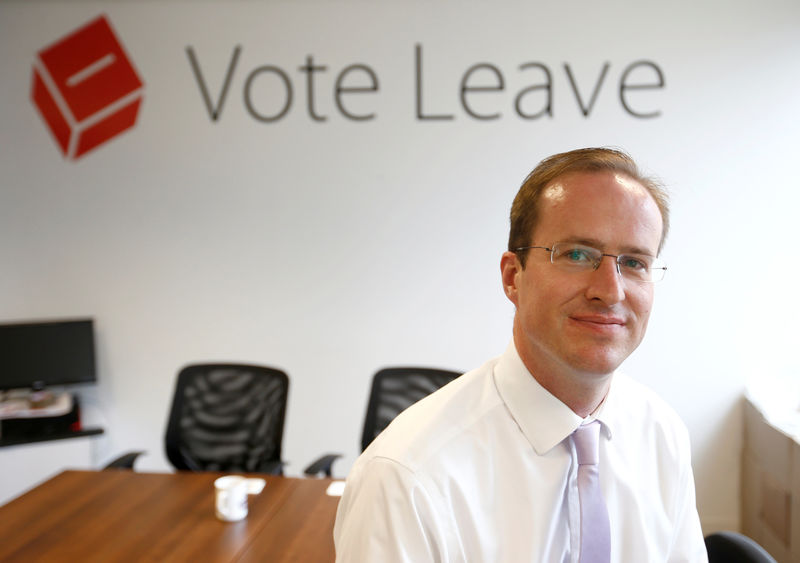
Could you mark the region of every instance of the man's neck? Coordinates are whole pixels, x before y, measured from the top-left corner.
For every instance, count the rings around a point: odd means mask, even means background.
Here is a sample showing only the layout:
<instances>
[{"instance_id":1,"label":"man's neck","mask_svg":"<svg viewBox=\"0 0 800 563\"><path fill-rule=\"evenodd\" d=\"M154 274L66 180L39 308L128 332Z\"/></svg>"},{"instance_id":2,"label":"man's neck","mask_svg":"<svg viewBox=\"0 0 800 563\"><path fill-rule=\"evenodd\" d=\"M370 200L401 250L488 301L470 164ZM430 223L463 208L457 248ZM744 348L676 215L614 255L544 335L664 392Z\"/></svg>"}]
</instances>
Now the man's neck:
<instances>
[{"instance_id":1,"label":"man's neck","mask_svg":"<svg viewBox=\"0 0 800 563\"><path fill-rule=\"evenodd\" d=\"M596 411L607 395L610 385L613 373L607 374L588 373L574 369L560 362L551 360L545 357L538 357L528 353L518 340L517 330L514 334L515 345L518 353L523 363L530 373L542 387L566 405L579 416L584 418Z\"/></svg>"}]
</instances>

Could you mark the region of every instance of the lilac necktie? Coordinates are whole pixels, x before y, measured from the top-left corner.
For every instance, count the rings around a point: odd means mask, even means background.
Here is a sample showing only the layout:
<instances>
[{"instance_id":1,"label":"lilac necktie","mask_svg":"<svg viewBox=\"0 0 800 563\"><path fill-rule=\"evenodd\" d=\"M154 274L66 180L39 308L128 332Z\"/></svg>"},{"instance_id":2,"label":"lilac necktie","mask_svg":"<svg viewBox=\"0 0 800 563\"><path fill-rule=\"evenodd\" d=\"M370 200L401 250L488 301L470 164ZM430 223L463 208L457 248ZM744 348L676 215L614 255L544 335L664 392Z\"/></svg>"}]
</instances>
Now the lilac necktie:
<instances>
[{"instance_id":1,"label":"lilac necktie","mask_svg":"<svg viewBox=\"0 0 800 563\"><path fill-rule=\"evenodd\" d=\"M573 438L576 448L579 466L577 480L578 484L580 507L580 563L608 563L610 559L610 528L607 508L600 487L598 466L599 458L599 440L600 424L597 420L581 426L573 433Z\"/></svg>"}]
</instances>

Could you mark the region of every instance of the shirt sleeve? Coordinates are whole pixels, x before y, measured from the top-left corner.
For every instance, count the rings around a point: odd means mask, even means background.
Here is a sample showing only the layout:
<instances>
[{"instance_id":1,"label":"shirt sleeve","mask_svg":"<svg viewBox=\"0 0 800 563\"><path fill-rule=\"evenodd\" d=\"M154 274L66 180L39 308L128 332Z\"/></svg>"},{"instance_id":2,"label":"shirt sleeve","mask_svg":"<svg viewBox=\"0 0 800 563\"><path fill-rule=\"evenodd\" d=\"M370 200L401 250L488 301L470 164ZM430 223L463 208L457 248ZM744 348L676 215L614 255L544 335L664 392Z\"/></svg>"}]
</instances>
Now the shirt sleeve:
<instances>
[{"instance_id":1,"label":"shirt sleeve","mask_svg":"<svg viewBox=\"0 0 800 563\"><path fill-rule=\"evenodd\" d=\"M351 472L338 508L334 529L334 537L337 563L390 562L433 562L449 560L443 540L443 524L438 517L431 494L422 486L412 471L396 461L381 457L374 457Z\"/></svg>"}]
</instances>

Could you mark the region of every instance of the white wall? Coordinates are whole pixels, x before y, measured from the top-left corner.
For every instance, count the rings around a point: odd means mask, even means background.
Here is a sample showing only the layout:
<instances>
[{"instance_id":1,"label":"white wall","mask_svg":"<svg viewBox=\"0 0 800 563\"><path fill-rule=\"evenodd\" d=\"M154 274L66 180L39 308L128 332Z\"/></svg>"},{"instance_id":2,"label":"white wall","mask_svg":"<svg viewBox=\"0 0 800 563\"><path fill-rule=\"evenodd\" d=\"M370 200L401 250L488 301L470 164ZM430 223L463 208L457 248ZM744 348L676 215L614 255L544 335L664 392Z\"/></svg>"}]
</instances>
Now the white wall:
<instances>
[{"instance_id":1,"label":"white wall","mask_svg":"<svg viewBox=\"0 0 800 563\"><path fill-rule=\"evenodd\" d=\"M501 352L509 340L513 310L501 292L498 261L506 241L508 208L522 178L543 156L582 145L620 145L667 183L673 193L673 230L667 245L668 278L659 286L649 336L624 369L654 388L678 410L692 433L699 507L706 530L739 527L740 398L746 378L795 369L793 320L800 312L793 290L799 273L793 250L796 224L800 67L799 6L792 1L758 2L580 3L580 9L528 2L359 3L3 2L0 15L0 319L93 315L97 324L100 382L96 394L86 390L87 418L108 429L95 454L97 464L128 449L146 449L140 469L168 470L161 443L175 373L185 363L207 360L247 361L282 367L292 378L284 445L290 475L327 450L347 453L337 468L342 476L356 457L369 380L378 368L395 364L419 364L466 370ZM38 50L101 13L107 14L145 83L143 104L136 127L76 161L63 158L30 100L31 66ZM252 119L243 102L247 75L262 65L280 66L292 80L295 99L287 116L271 125ZM369 65L378 77L378 92L346 97L351 112L377 115L365 123L348 120L337 110L332 93L337 72L354 62ZM475 63L492 63L504 74L504 92L469 95L476 112L503 114L497 120L479 121L466 114L459 101L460 77ZM651 60L664 72L665 88L626 93L637 112L660 111L658 118L636 119L620 105L619 81L625 67L639 60ZM512 108L518 92L543 80L540 72L518 68L529 61L545 64L553 74L553 116L530 120L521 119ZM193 47L215 99L236 45L242 50L220 118L211 122L184 50ZM284 99L266 73L251 87L251 102L263 113L275 112ZM415 117L415 49L423 49L423 111L455 115L444 122ZM590 114L583 116L565 74L564 63L573 71L585 107L604 63L611 64ZM315 74L315 111L328 117L321 123L308 116L304 65L308 56L328 70ZM525 98L531 113L542 105L541 91Z\"/></svg>"}]
</instances>

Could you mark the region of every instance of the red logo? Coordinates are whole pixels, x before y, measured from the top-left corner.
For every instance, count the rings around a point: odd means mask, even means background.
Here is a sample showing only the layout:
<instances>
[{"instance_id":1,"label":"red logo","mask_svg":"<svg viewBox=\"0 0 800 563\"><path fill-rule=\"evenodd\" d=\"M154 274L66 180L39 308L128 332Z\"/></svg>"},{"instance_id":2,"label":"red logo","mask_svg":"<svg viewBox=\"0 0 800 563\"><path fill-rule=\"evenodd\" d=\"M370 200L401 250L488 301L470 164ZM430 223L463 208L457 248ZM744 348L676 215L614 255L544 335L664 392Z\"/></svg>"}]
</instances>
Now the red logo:
<instances>
[{"instance_id":1,"label":"red logo","mask_svg":"<svg viewBox=\"0 0 800 563\"><path fill-rule=\"evenodd\" d=\"M31 97L66 158L76 159L133 126L137 117L143 94L143 84L106 17L102 15L40 51L33 67L33 81Z\"/></svg>"}]
</instances>

